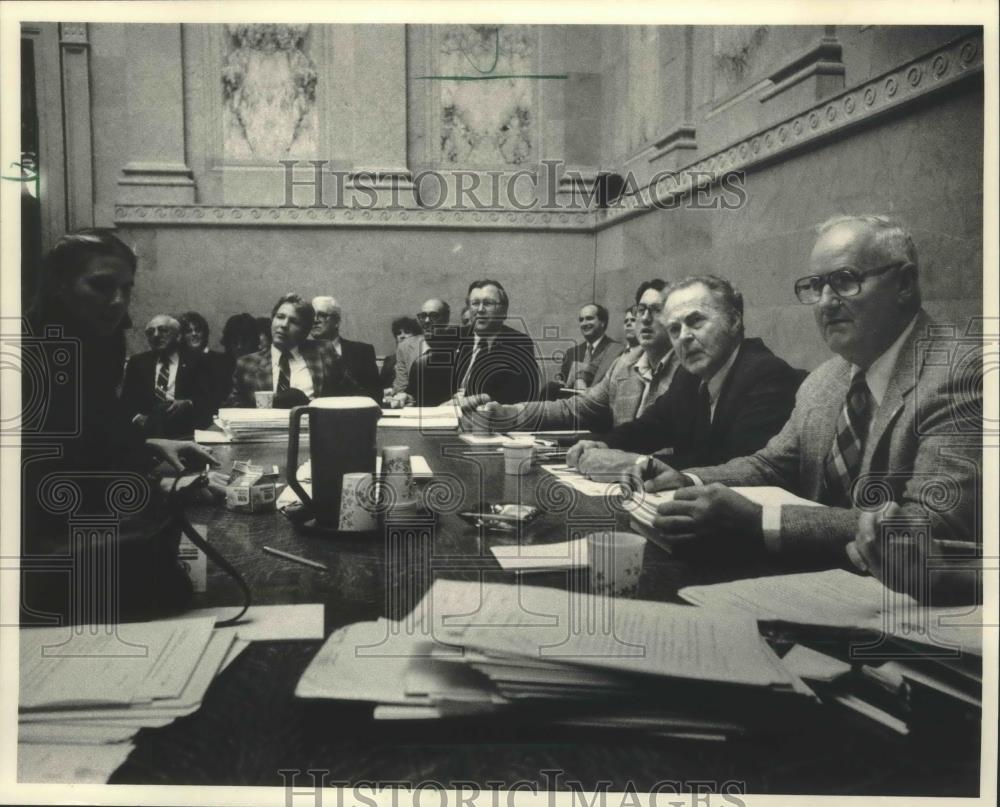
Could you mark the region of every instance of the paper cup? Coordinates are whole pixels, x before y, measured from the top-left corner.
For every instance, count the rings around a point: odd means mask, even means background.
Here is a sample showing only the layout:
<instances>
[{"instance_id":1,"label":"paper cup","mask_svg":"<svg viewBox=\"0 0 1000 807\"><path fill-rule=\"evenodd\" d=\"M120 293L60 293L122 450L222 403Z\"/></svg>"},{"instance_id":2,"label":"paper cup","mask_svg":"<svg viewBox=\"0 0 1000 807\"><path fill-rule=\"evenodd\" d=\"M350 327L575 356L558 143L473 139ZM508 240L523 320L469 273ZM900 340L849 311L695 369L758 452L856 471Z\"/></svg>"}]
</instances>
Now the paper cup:
<instances>
[{"instance_id":1,"label":"paper cup","mask_svg":"<svg viewBox=\"0 0 1000 807\"><path fill-rule=\"evenodd\" d=\"M527 441L514 440L503 443L503 450L506 475L519 475L530 473L534 467L534 443Z\"/></svg>"},{"instance_id":2,"label":"paper cup","mask_svg":"<svg viewBox=\"0 0 1000 807\"><path fill-rule=\"evenodd\" d=\"M341 532L358 532L371 531L377 529L377 520L376 516L377 506L375 481L372 474L364 472L344 473L338 528Z\"/></svg>"},{"instance_id":3,"label":"paper cup","mask_svg":"<svg viewBox=\"0 0 1000 807\"><path fill-rule=\"evenodd\" d=\"M254 394L256 407L259 409L272 409L275 393L272 391L255 391Z\"/></svg>"},{"instance_id":4,"label":"paper cup","mask_svg":"<svg viewBox=\"0 0 1000 807\"><path fill-rule=\"evenodd\" d=\"M591 576L591 590L594 594L630 598L637 596L646 538L635 533L611 530L587 534L588 563Z\"/></svg>"},{"instance_id":5,"label":"paper cup","mask_svg":"<svg viewBox=\"0 0 1000 807\"><path fill-rule=\"evenodd\" d=\"M383 448L381 469L382 481L382 495L384 506L390 509L394 507L411 507L416 505L416 489L413 477L410 450L409 446L388 446Z\"/></svg>"}]
</instances>

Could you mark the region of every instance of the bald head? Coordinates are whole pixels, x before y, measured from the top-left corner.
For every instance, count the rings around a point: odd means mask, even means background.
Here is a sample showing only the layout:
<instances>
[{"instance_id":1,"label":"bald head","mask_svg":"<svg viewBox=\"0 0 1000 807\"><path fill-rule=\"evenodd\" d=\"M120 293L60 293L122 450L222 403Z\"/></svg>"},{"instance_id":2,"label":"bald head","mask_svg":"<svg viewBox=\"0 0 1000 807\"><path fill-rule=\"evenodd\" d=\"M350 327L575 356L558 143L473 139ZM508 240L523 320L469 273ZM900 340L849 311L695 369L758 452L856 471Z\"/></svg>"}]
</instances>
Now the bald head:
<instances>
[{"instance_id":1,"label":"bald head","mask_svg":"<svg viewBox=\"0 0 1000 807\"><path fill-rule=\"evenodd\" d=\"M431 328L448 324L450 317L450 306L445 302L437 298L431 298L424 302L417 314L417 319L425 334L429 332Z\"/></svg>"},{"instance_id":2,"label":"bald head","mask_svg":"<svg viewBox=\"0 0 1000 807\"><path fill-rule=\"evenodd\" d=\"M335 298L331 296L317 296L311 301L315 314L311 335L315 339L333 340L339 336L339 329L341 322L341 307Z\"/></svg>"},{"instance_id":3,"label":"bald head","mask_svg":"<svg viewBox=\"0 0 1000 807\"><path fill-rule=\"evenodd\" d=\"M151 350L158 353L168 353L177 348L180 332L180 324L178 320L171 316L163 314L153 316L145 327L145 334Z\"/></svg>"}]
</instances>

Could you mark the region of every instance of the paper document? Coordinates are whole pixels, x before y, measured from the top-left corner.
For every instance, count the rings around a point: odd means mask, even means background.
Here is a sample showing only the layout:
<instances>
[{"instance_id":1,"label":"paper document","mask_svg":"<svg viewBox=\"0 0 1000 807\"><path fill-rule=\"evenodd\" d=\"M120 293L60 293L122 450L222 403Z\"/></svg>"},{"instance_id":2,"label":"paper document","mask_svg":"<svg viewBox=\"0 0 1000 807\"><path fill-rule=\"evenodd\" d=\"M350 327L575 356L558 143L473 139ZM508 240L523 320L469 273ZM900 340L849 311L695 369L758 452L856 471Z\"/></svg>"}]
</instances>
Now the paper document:
<instances>
[{"instance_id":1,"label":"paper document","mask_svg":"<svg viewBox=\"0 0 1000 807\"><path fill-rule=\"evenodd\" d=\"M504 570L525 570L546 571L586 567L588 563L588 550L586 537L571 541L546 544L527 545L523 544L492 546L491 551Z\"/></svg>"},{"instance_id":2,"label":"paper document","mask_svg":"<svg viewBox=\"0 0 1000 807\"><path fill-rule=\"evenodd\" d=\"M786 668L805 680L812 681L830 682L851 671L851 665L845 662L802 645L795 645L782 657L782 661Z\"/></svg>"},{"instance_id":3,"label":"paper document","mask_svg":"<svg viewBox=\"0 0 1000 807\"><path fill-rule=\"evenodd\" d=\"M465 433L459 434L459 439L468 444L473 445L491 445L500 446L511 439L503 434L490 434L472 433Z\"/></svg>"},{"instance_id":4,"label":"paper document","mask_svg":"<svg viewBox=\"0 0 1000 807\"><path fill-rule=\"evenodd\" d=\"M543 470L551 474L568 486L587 496L605 497L622 495L624 489L621 483L617 478L600 481L590 480L578 471L563 464L561 465L545 465L541 466Z\"/></svg>"},{"instance_id":5,"label":"paper document","mask_svg":"<svg viewBox=\"0 0 1000 807\"><path fill-rule=\"evenodd\" d=\"M210 445L211 444L227 444L232 442L232 437L221 431L196 429L194 432L194 441L200 444Z\"/></svg>"},{"instance_id":6,"label":"paper document","mask_svg":"<svg viewBox=\"0 0 1000 807\"><path fill-rule=\"evenodd\" d=\"M255 641L269 641L322 639L324 635L324 605L320 603L308 604L262 605L251 606L240 619L238 624L231 627L217 629L216 633L223 631L232 631L236 639L244 642ZM209 616L222 620L235 614L233 607L218 607L190 611L181 618Z\"/></svg>"},{"instance_id":7,"label":"paper document","mask_svg":"<svg viewBox=\"0 0 1000 807\"><path fill-rule=\"evenodd\" d=\"M378 427L401 428L449 429L457 429L459 424L459 414L458 407L453 403L449 402L435 407L406 407L402 409L383 409L382 416L378 422Z\"/></svg>"},{"instance_id":8,"label":"paper document","mask_svg":"<svg viewBox=\"0 0 1000 807\"><path fill-rule=\"evenodd\" d=\"M117 768L121 766L134 748L131 743L123 743L97 746L65 744L20 744L17 753L17 781L25 783L105 784Z\"/></svg>"}]
</instances>

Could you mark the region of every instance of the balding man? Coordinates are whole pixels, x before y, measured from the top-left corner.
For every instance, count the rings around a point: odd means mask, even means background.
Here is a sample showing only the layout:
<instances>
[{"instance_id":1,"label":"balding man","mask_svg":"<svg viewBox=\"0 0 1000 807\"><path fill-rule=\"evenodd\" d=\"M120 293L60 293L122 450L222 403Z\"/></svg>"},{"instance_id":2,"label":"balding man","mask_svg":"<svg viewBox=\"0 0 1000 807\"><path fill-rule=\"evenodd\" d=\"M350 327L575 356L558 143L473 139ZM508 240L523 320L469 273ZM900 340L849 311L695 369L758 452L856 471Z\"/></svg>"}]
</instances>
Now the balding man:
<instances>
[{"instance_id":1,"label":"balding man","mask_svg":"<svg viewBox=\"0 0 1000 807\"><path fill-rule=\"evenodd\" d=\"M174 317L162 314L152 317L146 326L145 333L150 350L131 357L127 363L122 386L121 400L131 420L146 437L178 437L192 435L194 428L208 426L211 419L211 395L206 389L203 367L199 357L179 350L181 324Z\"/></svg>"},{"instance_id":2,"label":"balding man","mask_svg":"<svg viewBox=\"0 0 1000 807\"><path fill-rule=\"evenodd\" d=\"M579 390L584 390L600 382L624 348L621 344L608 336L606 332L609 320L609 312L604 306L591 302L581 308L578 315L579 326L583 340L566 353L556 380L567 387Z\"/></svg>"},{"instance_id":3,"label":"balding man","mask_svg":"<svg viewBox=\"0 0 1000 807\"><path fill-rule=\"evenodd\" d=\"M330 296L317 296L312 301L314 312L314 320L311 336L313 340L323 340L329 342L345 364L351 376L367 395L381 402L381 392L374 347L370 344L347 339L341 336L342 309L336 299Z\"/></svg>"},{"instance_id":4,"label":"balding man","mask_svg":"<svg viewBox=\"0 0 1000 807\"><path fill-rule=\"evenodd\" d=\"M846 547L855 537L861 509L890 500L900 505L896 516L908 519L935 539L960 537L980 544L980 483L982 411L982 362L964 354L962 346L922 310L916 249L909 234L898 223L881 216L838 217L821 226L809 260L809 273L793 283L799 302L812 308L821 335L835 355L809 375L801 386L789 422L760 451L719 465L689 468L685 475L656 460L646 489L679 488L672 501L658 506L653 536L661 541L733 542L811 565L836 565L848 562ZM730 486L778 486L828 507L758 504L734 492Z\"/></svg>"},{"instance_id":5,"label":"balding man","mask_svg":"<svg viewBox=\"0 0 1000 807\"><path fill-rule=\"evenodd\" d=\"M410 368L414 362L429 349L426 337L434 328L448 326L450 318L450 306L441 299L432 298L425 301L415 316L422 330L422 333L404 340L397 346L393 394L396 401L401 403L412 398L413 394L409 389Z\"/></svg>"}]
</instances>

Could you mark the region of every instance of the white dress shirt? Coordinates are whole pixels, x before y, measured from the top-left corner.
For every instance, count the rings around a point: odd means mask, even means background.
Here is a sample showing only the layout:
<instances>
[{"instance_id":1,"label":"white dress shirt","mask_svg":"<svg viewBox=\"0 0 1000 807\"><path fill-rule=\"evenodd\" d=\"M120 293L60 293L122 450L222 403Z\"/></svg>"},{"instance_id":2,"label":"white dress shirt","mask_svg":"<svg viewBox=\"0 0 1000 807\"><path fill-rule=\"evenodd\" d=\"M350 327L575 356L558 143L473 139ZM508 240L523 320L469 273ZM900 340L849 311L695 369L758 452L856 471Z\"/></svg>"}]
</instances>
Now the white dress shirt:
<instances>
[{"instance_id":1,"label":"white dress shirt","mask_svg":"<svg viewBox=\"0 0 1000 807\"><path fill-rule=\"evenodd\" d=\"M720 393L726 379L731 371L739 352L741 345L740 343L732 352L730 356L721 368L708 380L707 385L710 403L710 421L714 419L714 414Z\"/></svg>"},{"instance_id":2,"label":"white dress shirt","mask_svg":"<svg viewBox=\"0 0 1000 807\"><path fill-rule=\"evenodd\" d=\"M314 397L313 380L309 369L297 346L288 351L290 355L289 362L289 380L290 386L299 389L310 399ZM272 344L271 350L272 372L272 390L276 391L280 374L280 362L282 351Z\"/></svg>"}]
</instances>

